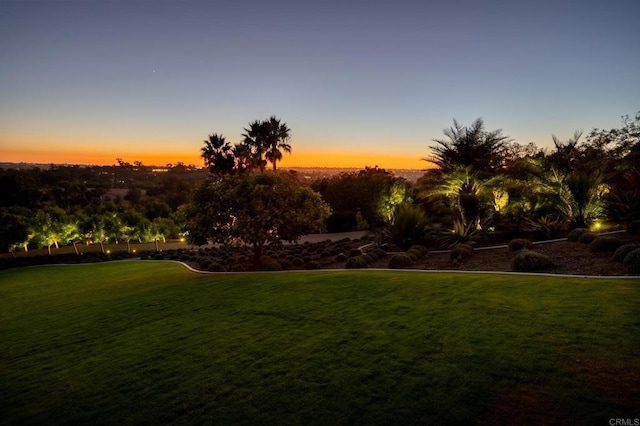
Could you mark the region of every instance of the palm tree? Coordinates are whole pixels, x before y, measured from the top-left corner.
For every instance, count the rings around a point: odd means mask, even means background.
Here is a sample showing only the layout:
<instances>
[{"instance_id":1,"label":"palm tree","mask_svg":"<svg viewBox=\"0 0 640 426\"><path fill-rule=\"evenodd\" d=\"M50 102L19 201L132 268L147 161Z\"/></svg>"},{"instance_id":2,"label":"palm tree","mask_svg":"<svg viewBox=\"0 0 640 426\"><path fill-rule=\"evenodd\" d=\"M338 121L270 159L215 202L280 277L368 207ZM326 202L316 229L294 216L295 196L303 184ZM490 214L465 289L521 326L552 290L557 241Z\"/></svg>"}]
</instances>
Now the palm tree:
<instances>
[{"instance_id":1,"label":"palm tree","mask_svg":"<svg viewBox=\"0 0 640 426\"><path fill-rule=\"evenodd\" d=\"M503 167L506 154L506 148L509 138L502 135L501 129L489 132L484 130L484 124L482 119L478 118L468 127L462 127L454 118L454 126L442 131L448 139L434 139L437 145L429 147L433 153L432 157L422 159L435 164L446 173L450 172L459 167L470 167L479 172L494 172Z\"/></svg>"},{"instance_id":2,"label":"palm tree","mask_svg":"<svg viewBox=\"0 0 640 426\"><path fill-rule=\"evenodd\" d=\"M252 160L254 164L250 165L253 167L258 166L261 172L265 171L266 161L262 158L267 148L267 127L265 123L267 123L256 120L248 124L250 128L244 128L245 133L242 136L244 137L243 144L247 146L251 154Z\"/></svg>"},{"instance_id":3,"label":"palm tree","mask_svg":"<svg viewBox=\"0 0 640 426\"><path fill-rule=\"evenodd\" d=\"M263 123L266 129L266 141L267 149L265 156L268 161L272 163L274 172L276 169L276 165L277 161L281 161L283 155L282 151L289 153L291 153L291 146L288 142L290 138L290 129L286 123L282 123L276 116L271 116L268 120Z\"/></svg>"},{"instance_id":4,"label":"palm tree","mask_svg":"<svg viewBox=\"0 0 640 426\"><path fill-rule=\"evenodd\" d=\"M552 135L555 150L556 151L547 156L547 161L550 167L552 167L561 172L568 173L575 170L575 164L579 156L579 150L580 138L583 132L576 130L573 137L565 142L562 142L556 135Z\"/></svg>"},{"instance_id":5,"label":"palm tree","mask_svg":"<svg viewBox=\"0 0 640 426\"><path fill-rule=\"evenodd\" d=\"M224 136L213 132L204 142L205 145L201 148L201 156L204 160L205 165L212 174L220 176L229 175L233 174L235 166L235 157L231 145L226 141Z\"/></svg>"}]
</instances>

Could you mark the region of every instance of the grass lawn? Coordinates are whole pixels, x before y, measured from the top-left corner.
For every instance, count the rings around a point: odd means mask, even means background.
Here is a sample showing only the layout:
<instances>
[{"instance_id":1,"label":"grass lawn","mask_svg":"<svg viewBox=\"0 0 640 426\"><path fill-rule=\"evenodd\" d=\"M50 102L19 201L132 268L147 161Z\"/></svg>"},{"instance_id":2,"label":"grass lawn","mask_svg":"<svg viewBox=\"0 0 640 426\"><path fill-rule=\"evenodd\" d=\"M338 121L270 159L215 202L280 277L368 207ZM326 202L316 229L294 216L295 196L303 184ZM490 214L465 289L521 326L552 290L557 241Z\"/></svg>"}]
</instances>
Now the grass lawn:
<instances>
[{"instance_id":1,"label":"grass lawn","mask_svg":"<svg viewBox=\"0 0 640 426\"><path fill-rule=\"evenodd\" d=\"M338 424L430 423L441 424L608 424L610 418L640 418L640 280L560 278L525 276L364 271L222 275L197 275L172 262L122 262L87 265L37 267L0 272L0 424L36 423L151 424L237 423Z\"/></svg>"}]
</instances>

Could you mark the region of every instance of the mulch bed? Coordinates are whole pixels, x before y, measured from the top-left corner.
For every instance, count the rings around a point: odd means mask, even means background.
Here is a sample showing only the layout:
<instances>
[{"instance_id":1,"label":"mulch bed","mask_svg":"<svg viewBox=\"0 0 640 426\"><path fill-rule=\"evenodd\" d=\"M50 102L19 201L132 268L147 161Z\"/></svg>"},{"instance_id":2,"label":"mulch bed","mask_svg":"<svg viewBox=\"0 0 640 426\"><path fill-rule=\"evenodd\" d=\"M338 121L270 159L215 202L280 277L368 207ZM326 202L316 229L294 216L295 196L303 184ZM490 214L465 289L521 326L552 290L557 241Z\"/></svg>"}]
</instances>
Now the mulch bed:
<instances>
[{"instance_id":1,"label":"mulch bed","mask_svg":"<svg viewBox=\"0 0 640 426\"><path fill-rule=\"evenodd\" d=\"M554 261L554 267L541 272L560 274L592 276L617 276L630 275L624 269L622 262L617 262L612 260L613 253L594 253L589 251L589 245L576 242L561 241L533 245L532 250L549 256ZM479 249L474 250L474 255L470 258L458 263L450 260L449 253L430 253L422 259L414 263L411 269L440 270L486 271L511 271L511 259L514 253L509 252L507 247L483 250ZM625 233L614 234L629 243L640 243L638 236ZM370 265L371 268L386 268L390 257L389 253L385 258L381 259Z\"/></svg>"}]
</instances>

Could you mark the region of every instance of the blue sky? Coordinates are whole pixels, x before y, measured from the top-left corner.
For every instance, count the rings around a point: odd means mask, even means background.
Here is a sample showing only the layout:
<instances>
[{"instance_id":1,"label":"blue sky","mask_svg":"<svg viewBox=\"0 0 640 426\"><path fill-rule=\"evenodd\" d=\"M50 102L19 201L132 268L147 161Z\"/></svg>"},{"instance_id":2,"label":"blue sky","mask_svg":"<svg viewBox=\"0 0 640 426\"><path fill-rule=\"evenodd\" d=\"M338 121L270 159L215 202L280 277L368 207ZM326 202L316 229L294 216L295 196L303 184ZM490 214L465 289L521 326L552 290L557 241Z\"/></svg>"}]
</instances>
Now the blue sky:
<instances>
[{"instance_id":1,"label":"blue sky","mask_svg":"<svg viewBox=\"0 0 640 426\"><path fill-rule=\"evenodd\" d=\"M92 0L0 1L0 161L112 163L116 157L160 163L175 161L199 163L198 154L206 135L217 131L236 143L248 122L275 114L292 127L293 156L286 156L283 165L327 165L332 157L335 165L396 167L403 160L409 167L420 167L420 158L429 155L428 147L455 118L464 125L482 116L488 130L500 128L518 143L550 144L552 132L565 140L577 129L620 127L620 116L640 110L639 1L393 1L297 1L106 1Z\"/></svg>"}]
</instances>

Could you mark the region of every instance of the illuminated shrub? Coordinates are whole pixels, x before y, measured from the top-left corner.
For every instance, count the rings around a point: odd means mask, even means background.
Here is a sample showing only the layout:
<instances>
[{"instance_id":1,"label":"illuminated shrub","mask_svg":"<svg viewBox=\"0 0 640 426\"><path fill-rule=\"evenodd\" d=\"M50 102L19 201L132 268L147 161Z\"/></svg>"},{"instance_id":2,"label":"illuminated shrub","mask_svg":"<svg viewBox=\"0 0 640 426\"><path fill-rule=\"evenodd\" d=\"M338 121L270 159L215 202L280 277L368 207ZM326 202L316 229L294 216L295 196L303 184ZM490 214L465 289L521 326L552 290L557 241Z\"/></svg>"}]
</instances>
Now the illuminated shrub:
<instances>
[{"instance_id":1,"label":"illuminated shrub","mask_svg":"<svg viewBox=\"0 0 640 426\"><path fill-rule=\"evenodd\" d=\"M531 241L521 238L511 240L508 244L508 248L509 252L516 252L525 249L529 249L533 246L532 245Z\"/></svg>"},{"instance_id":2,"label":"illuminated shrub","mask_svg":"<svg viewBox=\"0 0 640 426\"><path fill-rule=\"evenodd\" d=\"M623 261L626 256L632 251L637 248L640 248L637 244L627 244L620 246L614 253L612 257L613 261Z\"/></svg>"},{"instance_id":3,"label":"illuminated shrub","mask_svg":"<svg viewBox=\"0 0 640 426\"><path fill-rule=\"evenodd\" d=\"M613 252L624 244L624 240L617 237L611 236L600 236L590 243L589 248L589 252Z\"/></svg>"},{"instance_id":4,"label":"illuminated shrub","mask_svg":"<svg viewBox=\"0 0 640 426\"><path fill-rule=\"evenodd\" d=\"M589 232L587 228L576 228L569 232L567 239L571 242L578 242L579 238L584 234Z\"/></svg>"},{"instance_id":5,"label":"illuminated shrub","mask_svg":"<svg viewBox=\"0 0 640 426\"><path fill-rule=\"evenodd\" d=\"M530 250L525 249L516 253L513 257L511 263L511 268L513 271L524 272L530 272L547 270L554 266L553 262L549 256Z\"/></svg>"},{"instance_id":6,"label":"illuminated shrub","mask_svg":"<svg viewBox=\"0 0 640 426\"><path fill-rule=\"evenodd\" d=\"M640 275L640 248L636 248L627 254L624 259L623 264L626 270L630 273L636 275Z\"/></svg>"}]
</instances>

